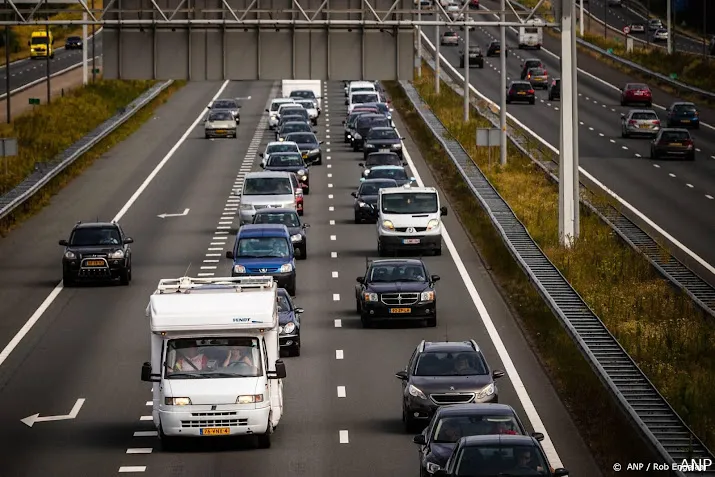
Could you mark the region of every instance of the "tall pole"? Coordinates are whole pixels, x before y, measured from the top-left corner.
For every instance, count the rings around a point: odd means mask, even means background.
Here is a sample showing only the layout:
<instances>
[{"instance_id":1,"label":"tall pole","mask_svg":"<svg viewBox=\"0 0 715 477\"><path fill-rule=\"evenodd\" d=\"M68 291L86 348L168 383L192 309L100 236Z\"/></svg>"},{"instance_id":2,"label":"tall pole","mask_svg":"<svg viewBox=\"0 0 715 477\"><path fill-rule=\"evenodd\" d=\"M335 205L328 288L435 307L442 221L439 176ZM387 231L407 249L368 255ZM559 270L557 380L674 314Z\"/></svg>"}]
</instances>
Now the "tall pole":
<instances>
[{"instance_id":1,"label":"tall pole","mask_svg":"<svg viewBox=\"0 0 715 477\"><path fill-rule=\"evenodd\" d=\"M470 83L469 78L470 68L469 45L469 26L465 24L464 53L464 91L463 98L464 102L463 106L464 112L464 122L469 122L470 92Z\"/></svg>"},{"instance_id":2,"label":"tall pole","mask_svg":"<svg viewBox=\"0 0 715 477\"><path fill-rule=\"evenodd\" d=\"M507 164L507 87L507 77L506 56L507 52L506 33L506 27L502 24L500 27L500 88L500 164L504 166ZM506 22L506 0L501 0L500 22Z\"/></svg>"},{"instance_id":3,"label":"tall pole","mask_svg":"<svg viewBox=\"0 0 715 477\"><path fill-rule=\"evenodd\" d=\"M9 125L11 122L11 100L10 67L10 32L9 27L7 24L5 27L5 68L6 78L5 82L6 90L6 121ZM6 5L9 3L8 0L4 0ZM6 166L7 168L7 161Z\"/></svg>"},{"instance_id":4,"label":"tall pole","mask_svg":"<svg viewBox=\"0 0 715 477\"><path fill-rule=\"evenodd\" d=\"M417 74L418 78L422 78L422 58L421 25L417 25L417 36L418 40L417 47ZM422 0L418 0L418 22L421 22L422 19L421 14L421 8Z\"/></svg>"},{"instance_id":5,"label":"tall pole","mask_svg":"<svg viewBox=\"0 0 715 477\"><path fill-rule=\"evenodd\" d=\"M87 85L88 81L88 48L87 50L88 42L88 29L86 23L82 25L82 61L83 85ZM86 22L88 17L86 11L83 14L83 21Z\"/></svg>"},{"instance_id":6,"label":"tall pole","mask_svg":"<svg viewBox=\"0 0 715 477\"><path fill-rule=\"evenodd\" d=\"M574 205L574 238L578 238L580 234L580 191L579 168L579 125L578 102L578 84L577 47L576 34L571 35L571 80L573 116L572 127L573 149L573 183ZM575 15L572 15L572 28L574 32L576 31L575 24ZM583 0L581 9L583 10Z\"/></svg>"},{"instance_id":7,"label":"tall pole","mask_svg":"<svg viewBox=\"0 0 715 477\"><path fill-rule=\"evenodd\" d=\"M667 43L667 50L669 55L673 53L672 24L672 12L671 8L672 0L666 0L667 6L667 14L666 12L667 20L667 30L668 34Z\"/></svg>"},{"instance_id":8,"label":"tall pole","mask_svg":"<svg viewBox=\"0 0 715 477\"><path fill-rule=\"evenodd\" d=\"M604 38L607 38L608 24L608 2L604 0Z\"/></svg>"},{"instance_id":9,"label":"tall pole","mask_svg":"<svg viewBox=\"0 0 715 477\"><path fill-rule=\"evenodd\" d=\"M53 46L50 40L50 32L49 23L46 26L46 39L47 43L46 50L46 84L47 100L47 104L51 104L51 73L50 66L51 61L50 56L50 50ZM47 15L46 17L49 22L49 9L47 0L45 2L45 6L47 9ZM9 70L6 72L9 73Z\"/></svg>"},{"instance_id":10,"label":"tall pole","mask_svg":"<svg viewBox=\"0 0 715 477\"><path fill-rule=\"evenodd\" d=\"M703 0L703 36L702 34L703 40L703 56L707 57L708 52L707 51L707 45L708 47L707 38L707 1Z\"/></svg>"},{"instance_id":11,"label":"tall pole","mask_svg":"<svg viewBox=\"0 0 715 477\"><path fill-rule=\"evenodd\" d=\"M435 94L440 94L440 28L438 24L435 28L435 87ZM436 9L435 13L437 21L440 21L440 13Z\"/></svg>"},{"instance_id":12,"label":"tall pole","mask_svg":"<svg viewBox=\"0 0 715 477\"><path fill-rule=\"evenodd\" d=\"M572 20L575 4L568 0L562 0L561 33L561 63L562 93L561 126L562 131L561 136L559 168L559 241L563 245L569 248L575 235L574 210L574 149L573 134L574 106L572 70L573 53L572 48L573 24Z\"/></svg>"},{"instance_id":13,"label":"tall pole","mask_svg":"<svg viewBox=\"0 0 715 477\"><path fill-rule=\"evenodd\" d=\"M583 39L585 30L584 19L584 6L585 0L581 0L580 5L580 12L579 23L580 35Z\"/></svg>"},{"instance_id":14,"label":"tall pole","mask_svg":"<svg viewBox=\"0 0 715 477\"><path fill-rule=\"evenodd\" d=\"M96 26L93 22L92 27L92 82L94 83L96 80L96 63L95 65L96 57L95 47L96 43ZM95 1L91 0L91 10L94 16Z\"/></svg>"}]
</instances>

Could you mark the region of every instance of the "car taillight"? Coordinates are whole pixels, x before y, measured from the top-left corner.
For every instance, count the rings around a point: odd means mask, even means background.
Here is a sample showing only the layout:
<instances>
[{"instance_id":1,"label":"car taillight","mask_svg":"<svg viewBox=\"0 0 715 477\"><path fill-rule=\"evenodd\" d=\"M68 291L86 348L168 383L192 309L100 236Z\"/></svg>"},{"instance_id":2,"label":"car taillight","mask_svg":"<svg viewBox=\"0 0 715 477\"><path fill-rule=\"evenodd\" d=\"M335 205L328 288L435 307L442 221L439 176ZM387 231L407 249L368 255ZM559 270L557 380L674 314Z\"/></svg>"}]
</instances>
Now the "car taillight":
<instances>
[{"instance_id":1,"label":"car taillight","mask_svg":"<svg viewBox=\"0 0 715 477\"><path fill-rule=\"evenodd\" d=\"M661 124L659 120L654 120L653 123L655 125L659 125Z\"/></svg>"},{"instance_id":2,"label":"car taillight","mask_svg":"<svg viewBox=\"0 0 715 477\"><path fill-rule=\"evenodd\" d=\"M685 139L684 144L688 147L686 148L691 149L693 146L693 141L690 139L686 140Z\"/></svg>"},{"instance_id":3,"label":"car taillight","mask_svg":"<svg viewBox=\"0 0 715 477\"><path fill-rule=\"evenodd\" d=\"M532 89L528 90L529 95L530 94L534 94L535 93L534 89Z\"/></svg>"},{"instance_id":4,"label":"car taillight","mask_svg":"<svg viewBox=\"0 0 715 477\"><path fill-rule=\"evenodd\" d=\"M629 124L631 125L635 125L638 123L634 120L629 120Z\"/></svg>"},{"instance_id":5,"label":"car taillight","mask_svg":"<svg viewBox=\"0 0 715 477\"><path fill-rule=\"evenodd\" d=\"M531 74L528 74L527 77L527 79L530 79L531 78Z\"/></svg>"},{"instance_id":6,"label":"car taillight","mask_svg":"<svg viewBox=\"0 0 715 477\"><path fill-rule=\"evenodd\" d=\"M543 76L548 76L547 70L544 70L543 72Z\"/></svg>"}]
</instances>

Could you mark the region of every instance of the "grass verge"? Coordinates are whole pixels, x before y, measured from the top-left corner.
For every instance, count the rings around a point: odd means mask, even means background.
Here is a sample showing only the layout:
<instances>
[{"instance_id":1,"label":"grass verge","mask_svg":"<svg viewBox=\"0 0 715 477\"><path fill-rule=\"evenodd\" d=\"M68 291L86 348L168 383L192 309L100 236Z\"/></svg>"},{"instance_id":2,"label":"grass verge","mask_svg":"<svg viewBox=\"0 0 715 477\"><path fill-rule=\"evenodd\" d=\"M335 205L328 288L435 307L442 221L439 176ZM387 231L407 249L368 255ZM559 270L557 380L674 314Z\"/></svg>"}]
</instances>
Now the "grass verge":
<instances>
[{"instance_id":1,"label":"grass verge","mask_svg":"<svg viewBox=\"0 0 715 477\"><path fill-rule=\"evenodd\" d=\"M509 204L543 250L611 331L680 415L711 448L715 442L715 374L715 326L703 316L687 297L676 291L652 269L648 262L623 243L611 229L582 207L581 237L570 251L558 246L558 188L528 159L510 147L508 166L489 165L486 153L477 149L473 141L475 127L491 127L490 123L472 111L472 119L465 124L462 117L462 98L443 82L440 96L434 94L433 73L427 64L422 64L426 72L415 84L424 99L455 139L459 141ZM624 449L633 439L622 439L622 417L604 389L555 318L551 314L513 261L456 170L409 104L398 85L387 83L387 88L430 164L480 251L493 270L506 296L515 306L527 334L543 359L546 368L596 456L608 468L622 456L634 461L633 451ZM615 428L619 439L613 439Z\"/></svg>"},{"instance_id":2,"label":"grass verge","mask_svg":"<svg viewBox=\"0 0 715 477\"><path fill-rule=\"evenodd\" d=\"M23 180L33 170L35 162L51 158L61 152L115 114L119 108L124 107L153 85L153 81L102 80L78 89L48 105L44 105L18 117L11 125L0 125L0 137L18 137L19 156L8 159L7 174L0 176L0 193L11 189ZM175 81L156 98L137 112L121 126L78 159L46 185L42 190L8 216L0 221L0 235L5 235L14 227L31 216L49 203L52 196L81 173L103 154L128 137L152 116L157 107L166 102L170 96L184 85L185 81Z\"/></svg>"}]
</instances>

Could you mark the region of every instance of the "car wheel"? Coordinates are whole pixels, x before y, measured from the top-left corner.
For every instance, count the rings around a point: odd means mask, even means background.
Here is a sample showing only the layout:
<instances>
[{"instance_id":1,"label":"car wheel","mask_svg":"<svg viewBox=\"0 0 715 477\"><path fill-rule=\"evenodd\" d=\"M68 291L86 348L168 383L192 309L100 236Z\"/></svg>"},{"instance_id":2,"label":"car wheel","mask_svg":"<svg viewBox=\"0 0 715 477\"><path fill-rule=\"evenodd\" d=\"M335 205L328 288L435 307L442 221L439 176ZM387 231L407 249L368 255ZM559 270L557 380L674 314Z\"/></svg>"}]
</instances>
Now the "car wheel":
<instances>
[{"instance_id":1,"label":"car wheel","mask_svg":"<svg viewBox=\"0 0 715 477\"><path fill-rule=\"evenodd\" d=\"M68 288L73 287L75 283L73 278L69 274L63 273L63 287Z\"/></svg>"},{"instance_id":2,"label":"car wheel","mask_svg":"<svg viewBox=\"0 0 715 477\"><path fill-rule=\"evenodd\" d=\"M405 432L409 433L413 433L416 432L416 428L417 428L415 419L407 413L407 410L403 408L403 421Z\"/></svg>"},{"instance_id":3,"label":"car wheel","mask_svg":"<svg viewBox=\"0 0 715 477\"><path fill-rule=\"evenodd\" d=\"M652 107L652 103L651 102L647 102L649 103L646 103L646 107L650 108Z\"/></svg>"},{"instance_id":4,"label":"car wheel","mask_svg":"<svg viewBox=\"0 0 715 477\"><path fill-rule=\"evenodd\" d=\"M425 321L426 328L427 327L436 327L437 319L436 315L433 317L427 318Z\"/></svg>"},{"instance_id":5,"label":"car wheel","mask_svg":"<svg viewBox=\"0 0 715 477\"><path fill-rule=\"evenodd\" d=\"M310 188L308 187L304 188L303 189L303 194L306 195L310 195Z\"/></svg>"},{"instance_id":6,"label":"car wheel","mask_svg":"<svg viewBox=\"0 0 715 477\"><path fill-rule=\"evenodd\" d=\"M124 286L130 285L129 284L130 280L130 276L129 269L125 269L120 272L120 284Z\"/></svg>"},{"instance_id":7,"label":"car wheel","mask_svg":"<svg viewBox=\"0 0 715 477\"><path fill-rule=\"evenodd\" d=\"M174 436L166 436L160 426L159 432L160 438L160 442L162 450L166 452L171 452L179 450L180 446L180 442L178 438Z\"/></svg>"},{"instance_id":8,"label":"car wheel","mask_svg":"<svg viewBox=\"0 0 715 477\"><path fill-rule=\"evenodd\" d=\"M442 251L441 246L440 247L435 249L434 251L434 255L436 256L440 256L442 255Z\"/></svg>"},{"instance_id":9,"label":"car wheel","mask_svg":"<svg viewBox=\"0 0 715 477\"><path fill-rule=\"evenodd\" d=\"M378 251L378 256L382 256L380 257L386 256L386 251L381 244L379 240L378 239L378 243L377 247Z\"/></svg>"},{"instance_id":10,"label":"car wheel","mask_svg":"<svg viewBox=\"0 0 715 477\"><path fill-rule=\"evenodd\" d=\"M695 161L695 154L696 153L692 152L687 156L687 160L691 161Z\"/></svg>"},{"instance_id":11,"label":"car wheel","mask_svg":"<svg viewBox=\"0 0 715 477\"><path fill-rule=\"evenodd\" d=\"M205 139L210 139L210 136L207 134L205 134Z\"/></svg>"},{"instance_id":12,"label":"car wheel","mask_svg":"<svg viewBox=\"0 0 715 477\"><path fill-rule=\"evenodd\" d=\"M535 99L530 99L529 102L530 105L534 105L535 103Z\"/></svg>"},{"instance_id":13,"label":"car wheel","mask_svg":"<svg viewBox=\"0 0 715 477\"><path fill-rule=\"evenodd\" d=\"M626 106L627 104L625 101L621 100L620 103L621 106Z\"/></svg>"},{"instance_id":14,"label":"car wheel","mask_svg":"<svg viewBox=\"0 0 715 477\"><path fill-rule=\"evenodd\" d=\"M347 133L345 133L344 136L344 143L349 143L349 139Z\"/></svg>"},{"instance_id":15,"label":"car wheel","mask_svg":"<svg viewBox=\"0 0 715 477\"><path fill-rule=\"evenodd\" d=\"M266 433L257 435L257 447L263 449L267 449L271 447L271 436L273 432L273 428L270 419L270 415L269 417L268 428Z\"/></svg>"},{"instance_id":16,"label":"car wheel","mask_svg":"<svg viewBox=\"0 0 715 477\"><path fill-rule=\"evenodd\" d=\"M356 297L356 313L361 314L362 314L362 308L360 300Z\"/></svg>"},{"instance_id":17,"label":"car wheel","mask_svg":"<svg viewBox=\"0 0 715 477\"><path fill-rule=\"evenodd\" d=\"M628 134L625 129L622 129L621 134L622 138L628 138Z\"/></svg>"},{"instance_id":18,"label":"car wheel","mask_svg":"<svg viewBox=\"0 0 715 477\"><path fill-rule=\"evenodd\" d=\"M317 162L316 160L315 165L322 165L322 156L323 155L319 156Z\"/></svg>"},{"instance_id":19,"label":"car wheel","mask_svg":"<svg viewBox=\"0 0 715 477\"><path fill-rule=\"evenodd\" d=\"M304 211L302 210L300 210L297 212L299 216L303 216L304 215Z\"/></svg>"},{"instance_id":20,"label":"car wheel","mask_svg":"<svg viewBox=\"0 0 715 477\"><path fill-rule=\"evenodd\" d=\"M511 100L508 98L507 97L506 102L507 104L511 104Z\"/></svg>"},{"instance_id":21,"label":"car wheel","mask_svg":"<svg viewBox=\"0 0 715 477\"><path fill-rule=\"evenodd\" d=\"M481 69L485 68L484 67L484 63L482 63L484 62L480 63L478 67Z\"/></svg>"},{"instance_id":22,"label":"car wheel","mask_svg":"<svg viewBox=\"0 0 715 477\"><path fill-rule=\"evenodd\" d=\"M372 327L372 322L370 317L365 314L361 312L361 323L363 328L367 329Z\"/></svg>"},{"instance_id":23,"label":"car wheel","mask_svg":"<svg viewBox=\"0 0 715 477\"><path fill-rule=\"evenodd\" d=\"M362 222L359 215L356 212L354 215L354 223L357 224L361 224Z\"/></svg>"},{"instance_id":24,"label":"car wheel","mask_svg":"<svg viewBox=\"0 0 715 477\"><path fill-rule=\"evenodd\" d=\"M464 61L460 61L460 68L464 68Z\"/></svg>"},{"instance_id":25,"label":"car wheel","mask_svg":"<svg viewBox=\"0 0 715 477\"><path fill-rule=\"evenodd\" d=\"M292 298L296 296L296 286L294 283L293 285L289 287L285 287L288 289L286 290Z\"/></svg>"}]
</instances>

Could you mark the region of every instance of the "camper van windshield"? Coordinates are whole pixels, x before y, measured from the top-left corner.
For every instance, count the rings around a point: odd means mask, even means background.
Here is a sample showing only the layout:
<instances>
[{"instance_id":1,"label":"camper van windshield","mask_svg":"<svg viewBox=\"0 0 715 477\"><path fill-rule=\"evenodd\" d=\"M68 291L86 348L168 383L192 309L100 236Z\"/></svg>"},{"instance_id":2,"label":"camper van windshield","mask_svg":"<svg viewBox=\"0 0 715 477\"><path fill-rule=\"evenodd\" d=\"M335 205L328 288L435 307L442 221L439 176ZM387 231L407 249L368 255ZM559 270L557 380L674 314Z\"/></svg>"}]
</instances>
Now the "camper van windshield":
<instances>
[{"instance_id":1,"label":"camper van windshield","mask_svg":"<svg viewBox=\"0 0 715 477\"><path fill-rule=\"evenodd\" d=\"M170 379L217 378L256 377L263 375L262 363L258 339L245 337L240 338L182 339L169 340L165 360L165 378Z\"/></svg>"},{"instance_id":2,"label":"camper van windshield","mask_svg":"<svg viewBox=\"0 0 715 477\"><path fill-rule=\"evenodd\" d=\"M32 45L43 45L47 44L47 37L32 37L31 42Z\"/></svg>"},{"instance_id":3,"label":"camper van windshield","mask_svg":"<svg viewBox=\"0 0 715 477\"><path fill-rule=\"evenodd\" d=\"M382 199L382 212L390 214L419 214L436 213L438 209L437 193L408 193L383 194Z\"/></svg>"},{"instance_id":4,"label":"camper van windshield","mask_svg":"<svg viewBox=\"0 0 715 477\"><path fill-rule=\"evenodd\" d=\"M529 28L525 28L525 33L530 34L536 34L538 33L538 29L533 27L527 27Z\"/></svg>"}]
</instances>

